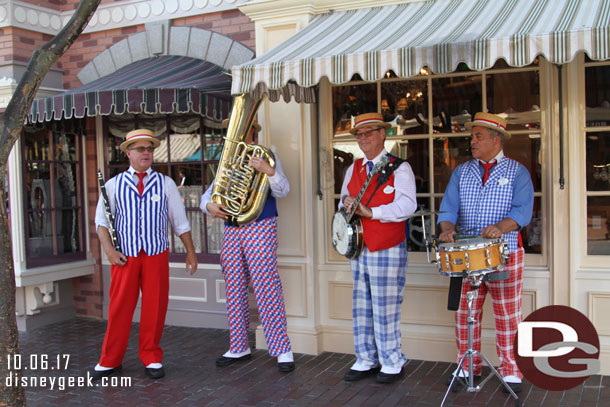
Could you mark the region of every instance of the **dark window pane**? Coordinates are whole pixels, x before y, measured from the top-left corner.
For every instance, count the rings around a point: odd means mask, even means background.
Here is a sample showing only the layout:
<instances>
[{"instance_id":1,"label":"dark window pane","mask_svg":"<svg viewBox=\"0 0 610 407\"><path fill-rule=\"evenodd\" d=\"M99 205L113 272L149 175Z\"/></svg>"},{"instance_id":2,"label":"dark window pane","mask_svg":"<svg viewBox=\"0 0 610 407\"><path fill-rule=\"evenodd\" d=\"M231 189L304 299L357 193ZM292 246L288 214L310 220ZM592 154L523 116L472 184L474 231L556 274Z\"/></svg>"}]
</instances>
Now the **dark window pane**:
<instances>
[{"instance_id":1,"label":"dark window pane","mask_svg":"<svg viewBox=\"0 0 610 407\"><path fill-rule=\"evenodd\" d=\"M348 132L351 127L351 117L370 112L377 112L377 84L368 84L347 86L335 87L332 89L333 111L333 124L334 134L343 134Z\"/></svg>"},{"instance_id":2,"label":"dark window pane","mask_svg":"<svg viewBox=\"0 0 610 407\"><path fill-rule=\"evenodd\" d=\"M544 238L544 234L542 228L542 220L541 197L535 197L532 218L529 224L521 230L522 240L525 252L526 253L531 253L540 254L542 251L542 243Z\"/></svg>"},{"instance_id":3,"label":"dark window pane","mask_svg":"<svg viewBox=\"0 0 610 407\"><path fill-rule=\"evenodd\" d=\"M433 133L448 133L465 131L464 123L471 120L475 113L481 110L483 97L482 93L481 78L480 74L472 76L464 76L434 79L432 80L433 100ZM426 125L429 126L429 118L426 116Z\"/></svg>"},{"instance_id":4,"label":"dark window pane","mask_svg":"<svg viewBox=\"0 0 610 407\"><path fill-rule=\"evenodd\" d=\"M46 129L42 129L27 127L24 129L25 133L24 142L25 150L24 152L26 160L49 160L49 131Z\"/></svg>"},{"instance_id":5,"label":"dark window pane","mask_svg":"<svg viewBox=\"0 0 610 407\"><path fill-rule=\"evenodd\" d=\"M424 123L428 116L428 88L426 79L418 80L387 82L381 83L381 107L384 120L392 123L397 129L397 135L417 134L426 133L427 129Z\"/></svg>"},{"instance_id":6,"label":"dark window pane","mask_svg":"<svg viewBox=\"0 0 610 407\"><path fill-rule=\"evenodd\" d=\"M28 258L36 258L52 256L54 255L53 247L52 218L52 211L45 211L43 212L35 212L30 215L30 226L28 242Z\"/></svg>"},{"instance_id":7,"label":"dark window pane","mask_svg":"<svg viewBox=\"0 0 610 407\"><path fill-rule=\"evenodd\" d=\"M592 255L610 255L610 197L588 197L587 202L587 254Z\"/></svg>"},{"instance_id":8,"label":"dark window pane","mask_svg":"<svg viewBox=\"0 0 610 407\"><path fill-rule=\"evenodd\" d=\"M507 124L508 130L517 130L540 129L540 107L539 76L537 71L520 72L497 74L487 76L487 104L489 112L502 115L507 118Z\"/></svg>"},{"instance_id":9,"label":"dark window pane","mask_svg":"<svg viewBox=\"0 0 610 407\"><path fill-rule=\"evenodd\" d=\"M426 252L426 246L424 236L424 226L426 235L427 237L430 233L433 219L429 216L424 216L423 223L421 216L408 218L407 226L408 224L407 233L407 247L409 251ZM425 197L417 197L418 210L430 209L429 202L429 198Z\"/></svg>"},{"instance_id":10,"label":"dark window pane","mask_svg":"<svg viewBox=\"0 0 610 407\"><path fill-rule=\"evenodd\" d=\"M55 132L53 135L54 149L55 153L53 159L56 161L73 161L78 160L78 156L77 139L76 135L68 133L62 132Z\"/></svg>"},{"instance_id":11,"label":"dark window pane","mask_svg":"<svg viewBox=\"0 0 610 407\"><path fill-rule=\"evenodd\" d=\"M354 162L354 156L352 152L343 150L339 146L335 145L333 149L334 163L334 190L335 194L340 194L342 185L345 177L345 174L350 165Z\"/></svg>"},{"instance_id":12,"label":"dark window pane","mask_svg":"<svg viewBox=\"0 0 610 407\"><path fill-rule=\"evenodd\" d=\"M591 132L586 134L586 169L587 191L610 191L610 132Z\"/></svg>"},{"instance_id":13,"label":"dark window pane","mask_svg":"<svg viewBox=\"0 0 610 407\"><path fill-rule=\"evenodd\" d=\"M531 134L529 135L514 135L509 139L505 140L504 149L504 154L508 157L517 161L524 165L528 170L531 176L535 192L541 192L541 176L540 153L540 134Z\"/></svg>"},{"instance_id":14,"label":"dark window pane","mask_svg":"<svg viewBox=\"0 0 610 407\"><path fill-rule=\"evenodd\" d=\"M25 185L26 183L26 200L29 209L33 209L52 208L51 199L51 192L49 187L50 183L50 168L49 164L35 162L26 164Z\"/></svg>"},{"instance_id":15,"label":"dark window pane","mask_svg":"<svg viewBox=\"0 0 610 407\"><path fill-rule=\"evenodd\" d=\"M122 163L127 161L127 157L125 153L120 150L120 144L125 140L117 137L108 137L106 140L107 149L109 163Z\"/></svg>"},{"instance_id":16,"label":"dark window pane","mask_svg":"<svg viewBox=\"0 0 610 407\"><path fill-rule=\"evenodd\" d=\"M449 148L452 140L455 144L455 138L442 137L444 138L434 139L433 146L434 146L433 157L434 183L434 193L444 192L449 182L453 170L451 156Z\"/></svg>"},{"instance_id":17,"label":"dark window pane","mask_svg":"<svg viewBox=\"0 0 610 407\"><path fill-rule=\"evenodd\" d=\"M77 185L78 170L79 166L76 164L58 163L54 165L56 172L56 181L55 186L56 202L58 206L64 208L78 206L78 189Z\"/></svg>"},{"instance_id":18,"label":"dark window pane","mask_svg":"<svg viewBox=\"0 0 610 407\"><path fill-rule=\"evenodd\" d=\"M73 253L81 251L80 224L80 210L76 209L56 211L55 215L56 227L56 234L57 254L68 253Z\"/></svg>"},{"instance_id":19,"label":"dark window pane","mask_svg":"<svg viewBox=\"0 0 610 407\"><path fill-rule=\"evenodd\" d=\"M465 137L455 137L439 138L440 141L445 140L442 148L447 157L446 161L451 169L452 170L461 164L472 159L470 147L470 135Z\"/></svg>"},{"instance_id":20,"label":"dark window pane","mask_svg":"<svg viewBox=\"0 0 610 407\"><path fill-rule=\"evenodd\" d=\"M594 67L586 67L585 72L586 100L586 125L590 127L599 126L610 126L610 66L596 66Z\"/></svg>"},{"instance_id":21,"label":"dark window pane","mask_svg":"<svg viewBox=\"0 0 610 407\"><path fill-rule=\"evenodd\" d=\"M429 161L429 156L428 139L413 139L402 143L400 157L407 160L411 166L412 169L415 176L416 190L419 193L425 193L429 192L429 169L428 165Z\"/></svg>"}]
</instances>

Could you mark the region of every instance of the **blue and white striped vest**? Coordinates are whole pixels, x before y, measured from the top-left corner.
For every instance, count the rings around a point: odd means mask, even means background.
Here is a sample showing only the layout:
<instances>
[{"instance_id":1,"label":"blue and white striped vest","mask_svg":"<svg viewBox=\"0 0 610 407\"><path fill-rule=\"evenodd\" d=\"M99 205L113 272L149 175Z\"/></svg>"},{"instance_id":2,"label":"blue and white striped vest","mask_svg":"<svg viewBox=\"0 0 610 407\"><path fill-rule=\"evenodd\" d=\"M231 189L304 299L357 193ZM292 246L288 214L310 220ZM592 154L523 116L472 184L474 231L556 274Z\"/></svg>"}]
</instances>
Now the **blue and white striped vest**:
<instances>
[{"instance_id":1,"label":"blue and white striped vest","mask_svg":"<svg viewBox=\"0 0 610 407\"><path fill-rule=\"evenodd\" d=\"M141 198L131 174L127 171L116 176L116 184L115 201L116 205L115 224L122 252L127 256L136 257L142 248L150 256L159 254L169 248L168 231L168 202L165 192L165 182L164 175L154 171L150 173L145 189Z\"/></svg>"},{"instance_id":2,"label":"blue and white striped vest","mask_svg":"<svg viewBox=\"0 0 610 407\"><path fill-rule=\"evenodd\" d=\"M505 218L510 211L513 194L515 177L519 165L518 161L503 157L492 170L487 182L483 185L478 160L474 159L463 164L459 186L460 195L459 228L463 231L474 229L467 234L481 234L482 229L489 225L494 224ZM503 235L503 239L507 242L510 254L514 252L518 247L518 231L512 231Z\"/></svg>"}]
</instances>

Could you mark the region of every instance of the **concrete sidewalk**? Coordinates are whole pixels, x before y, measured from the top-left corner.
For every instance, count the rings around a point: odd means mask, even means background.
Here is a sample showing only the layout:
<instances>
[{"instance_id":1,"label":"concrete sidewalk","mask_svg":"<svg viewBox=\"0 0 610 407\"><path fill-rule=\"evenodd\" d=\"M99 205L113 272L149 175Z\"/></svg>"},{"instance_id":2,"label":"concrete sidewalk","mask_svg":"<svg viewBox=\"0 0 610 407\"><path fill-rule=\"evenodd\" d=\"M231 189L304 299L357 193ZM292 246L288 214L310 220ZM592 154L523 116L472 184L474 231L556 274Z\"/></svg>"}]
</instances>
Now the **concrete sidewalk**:
<instances>
[{"instance_id":1,"label":"concrete sidewalk","mask_svg":"<svg viewBox=\"0 0 610 407\"><path fill-rule=\"evenodd\" d=\"M316 406L440 406L447 387L445 381L448 374L455 369L455 364L429 361L409 360L404 377L398 382L386 385L376 384L374 377L351 383L343 382L342 377L354 361L354 355L327 352L316 356L296 354L296 371L286 374L280 373L274 360L263 350L253 350L253 358L249 361L218 369L213 361L228 349L228 330L189 328L167 326L161 343L165 353L164 364L167 376L156 381L147 378L137 355L137 337L138 323L133 325L128 349L123 364L123 371L115 380L131 381L115 387L102 387L99 381L92 387L68 386L68 380L83 380L86 386L87 371L98 361L106 325L104 321L80 318L20 334L22 365L29 368L23 375L30 380L40 380L44 377L55 378L54 389L47 382L45 387L31 387L26 390L28 406L75 406L84 407L107 406ZM565 392L550 392L539 389L526 382L520 398L524 406L567 407L610 407L610 376L595 375L589 378L583 385ZM445 406L514 406L514 400L501 391L499 380L493 378L479 392L469 393L462 391L450 394ZM36 361L41 368L47 362L46 369L31 370ZM65 389L57 389L63 384Z\"/></svg>"}]
</instances>

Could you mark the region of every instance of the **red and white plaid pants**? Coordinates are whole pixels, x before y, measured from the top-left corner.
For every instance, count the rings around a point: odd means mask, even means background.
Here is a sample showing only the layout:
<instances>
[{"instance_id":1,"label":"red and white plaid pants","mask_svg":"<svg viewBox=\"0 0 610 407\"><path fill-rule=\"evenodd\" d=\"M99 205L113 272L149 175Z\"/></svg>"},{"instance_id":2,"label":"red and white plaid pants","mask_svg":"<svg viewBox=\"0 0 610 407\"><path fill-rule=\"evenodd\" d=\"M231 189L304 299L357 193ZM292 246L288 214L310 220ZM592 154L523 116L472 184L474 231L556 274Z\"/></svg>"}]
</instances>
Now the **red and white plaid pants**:
<instances>
[{"instance_id":1,"label":"red and white plaid pants","mask_svg":"<svg viewBox=\"0 0 610 407\"><path fill-rule=\"evenodd\" d=\"M524 258L524 248L519 248L511 254L504 270L509 272L510 276L507 280L482 283L476 293L472 303L472 309L474 320L473 331L473 350L481 351L481 323L483 307L487 292L491 294L496 330L496 343L497 353L501 363L499 371L503 377L511 375L521 378L523 377L516 364L513 346L518 325L522 320L521 305L522 295L522 285ZM468 331L467 318L468 314L467 297L467 292L472 290L471 285L464 279L459 308L456 314L456 339L458 350L458 364L468 348ZM476 376L481 374L481 359L477 354L473 361L474 366L473 372ZM470 371L467 358L463 366L466 371Z\"/></svg>"}]
</instances>

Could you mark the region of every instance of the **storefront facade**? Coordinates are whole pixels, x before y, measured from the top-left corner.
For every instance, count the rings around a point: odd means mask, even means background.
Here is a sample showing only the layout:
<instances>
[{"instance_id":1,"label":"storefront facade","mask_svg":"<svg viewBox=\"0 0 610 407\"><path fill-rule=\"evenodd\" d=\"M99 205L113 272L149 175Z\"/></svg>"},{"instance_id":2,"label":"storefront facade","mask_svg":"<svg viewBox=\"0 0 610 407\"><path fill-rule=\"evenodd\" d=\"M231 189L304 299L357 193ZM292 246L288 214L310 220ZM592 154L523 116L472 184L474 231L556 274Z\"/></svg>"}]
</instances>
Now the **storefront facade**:
<instances>
[{"instance_id":1,"label":"storefront facade","mask_svg":"<svg viewBox=\"0 0 610 407\"><path fill-rule=\"evenodd\" d=\"M316 89L317 105L278 102L266 103L262 109L263 129L282 154L293 157L286 171L295 187L289 203L280 207L281 269L283 280L299 286L287 295L291 334L303 340L302 350L352 352L351 274L348 262L333 250L330 238L330 220L336 208L343 172L359 154L355 140L348 132L351 115L377 110L392 124L385 148L409 161L416 176L419 208L437 211L452 168L469 158L468 132L462 126L479 110L506 115L512 137L505 145L505 153L528 167L535 187L535 206L531 224L523 230L526 259L523 298L523 316L541 307L554 304L572 306L592 320L600 337L602 374L610 373L610 326L604 316L610 304L609 234L610 188L607 175L610 116L608 1L562 2L464 1L362 2L357 4L338 1L257 1L239 8L256 22L257 59L234 69L233 92L268 93L274 101L274 89ZM408 358L451 361L455 359L454 314L446 309L449 282L428 259L423 243L421 218L410 220L409 263L402 319L403 345ZM489 299L484 313L483 353L495 357L494 327ZM573 24L586 33L561 32ZM427 230L431 231L436 220L427 218ZM284 44L273 47L291 35Z\"/></svg>"},{"instance_id":2,"label":"storefront facade","mask_svg":"<svg viewBox=\"0 0 610 407\"><path fill-rule=\"evenodd\" d=\"M385 148L409 161L417 177L417 199L421 209L438 210L451 169L468 158L468 134L462 126L480 109L506 115L513 138L505 145L506 154L522 162L530 170L535 189L535 209L532 222L524 231L526 262L523 298L523 315L546 305L559 304L576 308L592 320L600 337L602 374L610 374L610 324L604 316L610 306L610 150L610 57L608 49L608 1L545 1L410 1L264 0L248 2L211 2L196 10L203 2L166 2L162 12L157 1L103 3L80 45L68 54L62 74L64 89L77 88L117 72L129 64L111 65L127 49L154 50L128 62L142 61L155 56L174 55L204 60L194 39L221 32L221 27L206 26L207 18L216 21L219 15L243 20L248 39L233 33L222 34L231 40L213 49L229 50L240 44L256 51L257 59L246 65L254 53L232 60L226 52L223 68L243 64L233 71L232 94L251 92L269 95L257 115L264 129L260 142L277 152L292 186L289 196L279 201L279 266L286 300L289 334L296 352L315 354L325 351L352 353L352 280L349 263L334 251L330 238L330 224L345 169L359 154L355 141L349 134L350 116L367 111L380 111L393 125ZM208 220L197 210L201 193L212 179L222 133L217 116L199 112L106 114L101 110L65 125L46 116L36 122L49 138L79 155L45 157L34 137L24 137L11 154L10 185L36 186L27 178L35 164L52 166L48 174L72 167L79 191L68 204L37 208L36 194L11 188L11 210L16 270L22 318L64 303L82 315L101 317L108 304L109 266L101 254L92 224L98 194L96 168L103 168L106 178L122 168L123 158L116 154L117 137L137 125L149 126L169 141L155 154L156 168L182 183L191 223L199 238L200 270L192 278L185 275L178 245L173 246L168 324L226 327L223 283L217 259L222 226ZM455 360L454 313L446 310L448 281L427 259L420 218L410 221L409 258L402 325L403 348L408 358L451 361ZM67 215L53 221L64 230L75 230L64 218L81 219L79 258L53 265L26 264L34 245L29 218L43 235L46 223L37 215L53 211ZM523 40L527 48L509 48L498 33L509 29L513 20L539 29L549 21L551 34L568 26L597 27L593 36L551 36L531 46L523 32L510 32L513 40ZM489 302L484 313L483 353L495 356L494 328ZM422 27L402 45L407 51L396 55L369 46L397 41L414 27ZM491 44L483 55L459 42L463 36L482 34ZM122 8L122 16L131 16L134 4L138 20L121 20L113 7ZM84 54L93 37L100 39L99 49ZM75 240L64 235L54 240L69 248ZM91 110L103 105L103 98L84 103ZM115 32L118 39L102 43L105 32ZM299 54L310 43L319 53ZM175 3L184 15L167 15ZM266 347L260 327L256 347ZM435 45L425 41L445 33ZM427 218L427 227L432 230L435 218ZM148 6L148 17L137 14ZM360 34L371 27L371 38ZM544 53L547 45L559 51ZM60 249L56 243L49 258ZM44 302L45 290L53 292ZM539 17L526 20L533 11Z\"/></svg>"},{"instance_id":3,"label":"storefront facade","mask_svg":"<svg viewBox=\"0 0 610 407\"><path fill-rule=\"evenodd\" d=\"M172 177L179 186L192 227L194 241L202 266L193 280L185 273L184 250L179 239L171 239L171 290L167 324L199 326L226 327L223 283L218 263L222 223L205 219L198 207L201 194L213 178L222 145L222 119L228 116L231 104L229 71L233 65L246 62L254 57L254 23L236 8L242 1L182 2L142 1L102 2L84 32L46 77L31 109L23 135L11 152L9 170L11 228L17 292L18 328L25 330L75 316L104 318L107 310L110 267L101 250L94 227L95 210L99 194L98 167L106 179L127 168L127 159L118 147L127 132L136 127L150 128L163 142L155 154L155 169ZM56 34L79 2L75 0L40 6L18 1L0 3L3 18L0 23L5 44L3 70L7 87L0 89L5 106L33 50Z\"/></svg>"}]
</instances>

